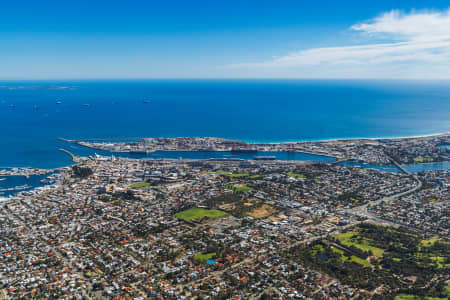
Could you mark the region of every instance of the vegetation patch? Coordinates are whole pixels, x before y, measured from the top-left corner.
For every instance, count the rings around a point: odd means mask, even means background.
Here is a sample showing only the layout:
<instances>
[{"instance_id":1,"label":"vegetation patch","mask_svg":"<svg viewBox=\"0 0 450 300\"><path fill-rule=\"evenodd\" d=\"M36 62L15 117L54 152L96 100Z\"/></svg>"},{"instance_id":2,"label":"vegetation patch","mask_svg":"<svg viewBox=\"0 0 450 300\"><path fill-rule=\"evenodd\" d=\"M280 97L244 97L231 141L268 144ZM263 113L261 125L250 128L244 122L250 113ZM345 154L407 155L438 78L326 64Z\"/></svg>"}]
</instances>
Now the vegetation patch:
<instances>
[{"instance_id":1,"label":"vegetation patch","mask_svg":"<svg viewBox=\"0 0 450 300\"><path fill-rule=\"evenodd\" d=\"M447 293L450 298L450 286L445 286L447 287L444 287L445 292Z\"/></svg>"},{"instance_id":2,"label":"vegetation patch","mask_svg":"<svg viewBox=\"0 0 450 300\"><path fill-rule=\"evenodd\" d=\"M340 203L345 204L349 204L353 206L360 205L364 203L366 201L362 200L361 199L361 195L360 195L356 192L345 192L337 196L337 199Z\"/></svg>"},{"instance_id":3,"label":"vegetation patch","mask_svg":"<svg viewBox=\"0 0 450 300\"><path fill-rule=\"evenodd\" d=\"M258 179L263 177L263 175L259 174L255 174L257 175L253 175L248 178L252 179Z\"/></svg>"},{"instance_id":4,"label":"vegetation patch","mask_svg":"<svg viewBox=\"0 0 450 300\"><path fill-rule=\"evenodd\" d=\"M359 257L349 251L334 247L331 242L325 240L313 242L311 245L300 245L290 249L287 251L289 256L293 261L297 261L311 268L327 273L331 276L338 278L345 284L349 284L363 287L370 290L374 289L380 285L380 281L376 282L373 278L383 278L380 280L388 282L385 276L391 276L389 272L382 269L376 275L372 270L370 263L364 257Z\"/></svg>"},{"instance_id":5,"label":"vegetation patch","mask_svg":"<svg viewBox=\"0 0 450 300\"><path fill-rule=\"evenodd\" d=\"M359 199L357 199L353 197L350 198L350 199L354 205L357 205L359 203Z\"/></svg>"},{"instance_id":6,"label":"vegetation patch","mask_svg":"<svg viewBox=\"0 0 450 300\"><path fill-rule=\"evenodd\" d=\"M339 234L334 236L340 243L348 247L353 247L351 246L358 248L363 251L371 251L373 255L379 257L383 256L384 250L370 245L370 241L361 236L358 231L350 231L345 233Z\"/></svg>"},{"instance_id":7,"label":"vegetation patch","mask_svg":"<svg viewBox=\"0 0 450 300\"><path fill-rule=\"evenodd\" d=\"M420 242L420 246L423 247L429 247L434 245L439 239L440 238L432 237L434 238L425 239Z\"/></svg>"},{"instance_id":8,"label":"vegetation patch","mask_svg":"<svg viewBox=\"0 0 450 300\"><path fill-rule=\"evenodd\" d=\"M147 187L150 187L151 185L150 183L146 182L138 182L140 183L136 183L129 186L129 188L136 189Z\"/></svg>"},{"instance_id":9,"label":"vegetation patch","mask_svg":"<svg viewBox=\"0 0 450 300\"><path fill-rule=\"evenodd\" d=\"M432 162L435 160L431 157L416 157L412 160L414 160L414 162L419 163Z\"/></svg>"},{"instance_id":10,"label":"vegetation patch","mask_svg":"<svg viewBox=\"0 0 450 300\"><path fill-rule=\"evenodd\" d=\"M371 265L367 259L363 259L357 256L353 255L351 255L349 260L353 262L355 262L362 265L367 267Z\"/></svg>"},{"instance_id":11,"label":"vegetation patch","mask_svg":"<svg viewBox=\"0 0 450 300\"><path fill-rule=\"evenodd\" d=\"M270 215L277 211L271 205L265 204L261 201L255 198L248 198L242 193L224 193L224 194L217 196L211 198L205 201L205 205L211 209L219 208L224 210L236 217L241 218L249 215L258 218Z\"/></svg>"},{"instance_id":12,"label":"vegetation patch","mask_svg":"<svg viewBox=\"0 0 450 300\"><path fill-rule=\"evenodd\" d=\"M338 278L342 283L373 291L382 285L389 291L393 291L397 289L399 294L391 293L389 300L402 295L408 297L396 299L448 299L448 274L450 274L450 244L435 238L424 239L421 235L400 227L388 227L365 223L354 227L350 231L306 245L295 246L284 252L290 259L311 268L327 273L331 277ZM417 298L413 295L422 296Z\"/></svg>"},{"instance_id":13,"label":"vegetation patch","mask_svg":"<svg viewBox=\"0 0 450 300\"><path fill-rule=\"evenodd\" d=\"M436 198L429 198L425 201L432 203L439 203L444 201L444 199Z\"/></svg>"},{"instance_id":14,"label":"vegetation patch","mask_svg":"<svg viewBox=\"0 0 450 300\"><path fill-rule=\"evenodd\" d=\"M415 296L407 295L397 295L395 298L395 300L414 300L415 298Z\"/></svg>"},{"instance_id":15,"label":"vegetation patch","mask_svg":"<svg viewBox=\"0 0 450 300\"><path fill-rule=\"evenodd\" d=\"M408 295L400 294L402 295L397 295L395 298L395 300L418 300L422 299L429 300L448 300L448 298L434 297L422 297L418 296Z\"/></svg>"},{"instance_id":16,"label":"vegetation patch","mask_svg":"<svg viewBox=\"0 0 450 300\"><path fill-rule=\"evenodd\" d=\"M302 179L306 178L306 176L302 174L290 172L286 174L290 177L297 178L302 178Z\"/></svg>"},{"instance_id":17,"label":"vegetation patch","mask_svg":"<svg viewBox=\"0 0 450 300\"><path fill-rule=\"evenodd\" d=\"M366 266L371 266L370 262L366 259L364 259L354 255L346 255L345 251L336 247L334 247L332 246L331 248L333 252L338 253L341 257L342 260L345 261L355 262L361 265Z\"/></svg>"},{"instance_id":18,"label":"vegetation patch","mask_svg":"<svg viewBox=\"0 0 450 300\"><path fill-rule=\"evenodd\" d=\"M213 253L199 254L194 255L193 259L199 262L205 262L215 257L216 255L216 254L214 251Z\"/></svg>"},{"instance_id":19,"label":"vegetation patch","mask_svg":"<svg viewBox=\"0 0 450 300\"><path fill-rule=\"evenodd\" d=\"M230 185L226 185L225 188L230 189L236 192L250 191L254 189L250 187L246 184L228 184Z\"/></svg>"},{"instance_id":20,"label":"vegetation patch","mask_svg":"<svg viewBox=\"0 0 450 300\"><path fill-rule=\"evenodd\" d=\"M212 209L194 208L190 208L192 209L185 210L174 215L178 218L185 220L199 220L206 217L212 219L222 217L226 215L227 215L227 213L219 210Z\"/></svg>"},{"instance_id":21,"label":"vegetation patch","mask_svg":"<svg viewBox=\"0 0 450 300\"><path fill-rule=\"evenodd\" d=\"M233 178L248 177L249 175L249 173L234 173L227 171L219 171L218 174L223 175L228 177Z\"/></svg>"},{"instance_id":22,"label":"vegetation patch","mask_svg":"<svg viewBox=\"0 0 450 300\"><path fill-rule=\"evenodd\" d=\"M313 246L310 252L312 256L316 256L316 255L321 253L324 252L324 246L321 244L317 244Z\"/></svg>"}]
</instances>

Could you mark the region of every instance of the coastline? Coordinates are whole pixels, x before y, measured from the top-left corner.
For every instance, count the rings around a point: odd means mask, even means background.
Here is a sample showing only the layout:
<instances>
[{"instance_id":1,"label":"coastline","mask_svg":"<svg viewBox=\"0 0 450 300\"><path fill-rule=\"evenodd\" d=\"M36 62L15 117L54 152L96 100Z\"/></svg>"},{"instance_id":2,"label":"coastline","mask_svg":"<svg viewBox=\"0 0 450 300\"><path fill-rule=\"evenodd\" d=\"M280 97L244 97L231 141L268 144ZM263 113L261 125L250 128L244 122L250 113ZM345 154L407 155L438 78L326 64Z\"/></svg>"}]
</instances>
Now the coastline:
<instances>
[{"instance_id":1,"label":"coastline","mask_svg":"<svg viewBox=\"0 0 450 300\"><path fill-rule=\"evenodd\" d=\"M333 164L352 160L346 155L342 156L330 153L324 153L321 151L311 151L306 148L313 146L317 143L317 147L321 143L333 147L338 147L349 145L355 142L359 142L363 145L382 144L386 141L390 141L401 142L411 140L417 140L425 142L429 139L445 139L450 136L450 132L444 133L440 133L421 135L408 136L385 138L387 137L356 138L320 139L322 140L306 141L276 142L250 142L247 140L238 140L227 138L206 136L190 137L148 137L142 139L181 139L185 138L198 139L214 139L240 143L247 143L249 147L256 146L267 146L276 148L271 150L261 150L260 155L265 151L270 152L287 153L292 152L332 158L336 160ZM215 150L191 149L190 150L174 149L159 149L151 152L198 152L221 153L229 151L219 147ZM449 161L443 160L436 162L419 163L405 164L401 164L401 167L396 166L400 171L405 166L412 167L440 165L442 164L446 165ZM71 140L59 138L61 140L91 149L96 149L105 151L112 155L119 152L102 149L102 147L97 148L93 145L85 145L78 143L86 140ZM395 166L395 164L371 162L356 162L358 166L381 168L391 166ZM294 151L287 150L290 144L297 146ZM119 153L126 153L129 151L122 151ZM245 156L243 159L252 159Z\"/></svg>"},{"instance_id":2,"label":"coastline","mask_svg":"<svg viewBox=\"0 0 450 300\"><path fill-rule=\"evenodd\" d=\"M184 138L188 137L190 138L203 137L220 138L222 139L243 142L250 144L283 144L296 143L319 142L340 142L360 140L367 140L371 141L376 140L392 140L424 138L433 137L441 137L450 136L450 131L447 132L427 134L423 135L401 136L391 137L350 137L334 138L312 139L305 139L282 141L266 141L246 139L233 138L216 136L164 136L150 137L128 138L114 138L108 139L104 138L96 139L88 138L90 139L69 139L58 137L57 139L62 141L71 143L74 141L103 140L105 141L124 140L139 140L151 138ZM178 150L165 150L168 151L180 151Z\"/></svg>"},{"instance_id":3,"label":"coastline","mask_svg":"<svg viewBox=\"0 0 450 300\"><path fill-rule=\"evenodd\" d=\"M366 140L370 141L379 140L396 140L413 139L420 138L437 137L441 137L450 136L450 130L449 132L437 133L421 135L404 136L388 137L352 137L332 138L316 139L294 140L285 141L271 142L258 141L245 139L240 141L251 144L257 144L261 143L268 144L298 143L309 142L340 142L351 141Z\"/></svg>"},{"instance_id":4,"label":"coastline","mask_svg":"<svg viewBox=\"0 0 450 300\"><path fill-rule=\"evenodd\" d=\"M386 138L360 138L326 139L310 141L280 142L265 143L251 142L253 144L260 144L275 145L295 143L342 143L358 141L364 142L365 141L390 140L399 140L420 139L446 137L450 137L450 132L442 133L423 135ZM412 168L412 173L419 172L421 167L427 168L427 166L439 165L440 164L445 164L445 170L447 167L448 161L440 161L438 162L427 162L410 164L398 166L394 164L384 164L357 162L356 161L355 166L364 167L362 168L378 169L384 171L383 167L395 167L398 171L402 171L408 174L410 174L408 167ZM77 156L66 150L60 148L59 151L63 151L72 158L72 163L54 168L46 169L32 168L36 170L44 170L48 172L52 171L54 172L80 163ZM335 156L318 153L314 153L309 151L302 151L299 147L295 152L319 156L328 157L336 159L334 162L328 162L333 164L343 162L347 160L345 157L341 158ZM74 140L58 138L60 140L67 143L74 143L79 146L91 149L95 151L96 148L90 147L89 146L76 143L78 141L84 141L82 140ZM202 152L202 150L157 150L163 152ZM208 151L203 151L212 153L219 152L228 152L225 150L219 150L217 151L212 150ZM114 155L116 153L108 151L110 155ZM195 160L199 160L203 158L191 158ZM220 138L221 139L235 141L230 139ZM236 140L236 142L245 142L247 141L242 141ZM18 166L12 167L3 167L6 168L13 168ZM289 151L278 151L281 152L291 152ZM243 158L247 160L252 158ZM13 176L21 176L19 175L10 175ZM406 169L401 168L406 166ZM109 140L105 139L103 140L107 141ZM285 160L282 157L281 160ZM391 172L389 169L387 172Z\"/></svg>"},{"instance_id":5,"label":"coastline","mask_svg":"<svg viewBox=\"0 0 450 300\"><path fill-rule=\"evenodd\" d=\"M389 140L402 140L415 139L435 137L443 137L450 136L450 132L446 132L442 133L438 133L422 135L416 135L396 137L366 137L344 138L317 139L311 140L297 140L273 142L264 142L245 139L244 140L234 140L251 144L263 144L276 145L280 144L301 143L318 143L327 142L332 143L334 142L341 143L359 141L366 141ZM71 161L70 163L51 168L35 168L36 169L40 169L50 171L72 166L78 164ZM335 156L322 154L318 154L305 151L298 150L297 152L301 153L324 156L339 159ZM78 140L72 140L61 138L56 138L64 142L72 143ZM413 165L433 164L437 162L430 162L428 163L418 163ZM2 167L6 168L23 167L21 166L14 165L12 166ZM170 152L181 152L181 150L163 150ZM83 145L77 144L77 145L91 149L96 149ZM235 139L227 138L223 138L221 139L233 140ZM227 152L225 151L210 151L213 152ZM142 139L144 138L136 138L136 140ZM83 139L79 139L78 141L83 141ZM29 166L26 168L34 168ZM115 152L108 152L113 154ZM56 148L55 151L59 151ZM172 138L177 138L175 137L169 137ZM444 161L439 163L444 163Z\"/></svg>"}]
</instances>

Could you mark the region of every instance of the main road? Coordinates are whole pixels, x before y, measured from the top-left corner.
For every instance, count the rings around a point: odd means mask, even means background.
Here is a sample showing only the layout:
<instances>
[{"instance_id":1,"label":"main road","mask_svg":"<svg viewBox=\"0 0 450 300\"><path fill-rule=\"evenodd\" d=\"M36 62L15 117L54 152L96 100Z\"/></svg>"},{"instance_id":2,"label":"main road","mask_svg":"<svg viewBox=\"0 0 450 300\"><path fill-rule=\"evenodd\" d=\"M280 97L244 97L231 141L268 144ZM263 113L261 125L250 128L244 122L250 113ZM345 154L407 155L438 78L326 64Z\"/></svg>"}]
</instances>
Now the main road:
<instances>
[{"instance_id":1,"label":"main road","mask_svg":"<svg viewBox=\"0 0 450 300\"><path fill-rule=\"evenodd\" d=\"M369 203L356 207L348 209L346 209L346 213L352 214L371 219L375 219L379 221L381 219L368 211L367 208L370 204L371 206L380 204L382 202L390 203L399 198L403 196L405 196L414 192L418 190L422 187L422 180L421 182L417 176L418 175L412 175L412 176L415 180L417 184L416 186L406 191L402 192L389 196L384 197L378 200L369 202ZM386 222L385 220L382 221Z\"/></svg>"}]
</instances>

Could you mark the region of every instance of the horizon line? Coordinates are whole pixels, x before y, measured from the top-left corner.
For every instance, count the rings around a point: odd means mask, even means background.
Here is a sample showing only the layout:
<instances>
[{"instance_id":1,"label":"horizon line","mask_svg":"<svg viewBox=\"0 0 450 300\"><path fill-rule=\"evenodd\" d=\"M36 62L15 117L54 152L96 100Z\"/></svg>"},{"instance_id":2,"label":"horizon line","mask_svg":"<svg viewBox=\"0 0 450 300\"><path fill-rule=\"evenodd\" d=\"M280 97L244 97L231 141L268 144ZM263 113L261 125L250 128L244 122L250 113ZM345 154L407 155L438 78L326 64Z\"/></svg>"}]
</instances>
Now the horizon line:
<instances>
[{"instance_id":1,"label":"horizon line","mask_svg":"<svg viewBox=\"0 0 450 300\"><path fill-rule=\"evenodd\" d=\"M450 78L392 78L364 77L360 78L344 77L338 78L333 77L327 78L291 77L220 77L110 77L112 78L104 77L76 78L77 77L69 78L55 78L50 77L46 78L0 78L0 81L89 81L96 80L100 81L115 80L122 80L126 81L130 80L149 80L147 81L156 80L262 80L293 80L291 81L300 80L337 80L361 80L361 81L365 80L382 81L386 80L399 81L450 81Z\"/></svg>"}]
</instances>

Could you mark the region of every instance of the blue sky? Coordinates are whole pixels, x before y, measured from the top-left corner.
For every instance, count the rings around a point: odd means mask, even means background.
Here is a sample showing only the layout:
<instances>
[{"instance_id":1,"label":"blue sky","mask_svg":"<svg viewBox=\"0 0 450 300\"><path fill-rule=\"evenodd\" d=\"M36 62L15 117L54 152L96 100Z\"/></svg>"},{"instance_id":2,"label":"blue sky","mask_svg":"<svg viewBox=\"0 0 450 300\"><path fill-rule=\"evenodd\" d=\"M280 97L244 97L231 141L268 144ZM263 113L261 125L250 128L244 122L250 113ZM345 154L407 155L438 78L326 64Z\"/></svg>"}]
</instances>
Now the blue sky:
<instances>
[{"instance_id":1,"label":"blue sky","mask_svg":"<svg viewBox=\"0 0 450 300\"><path fill-rule=\"evenodd\" d=\"M0 9L0 79L127 78L423 78L450 78L450 25L449 2L436 0L403 1L306 1L260 0L194 1L132 1L84 1L37 1L3 0Z\"/></svg>"}]
</instances>

